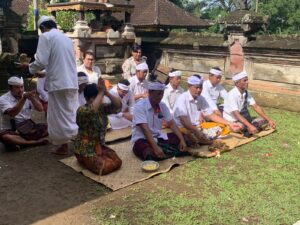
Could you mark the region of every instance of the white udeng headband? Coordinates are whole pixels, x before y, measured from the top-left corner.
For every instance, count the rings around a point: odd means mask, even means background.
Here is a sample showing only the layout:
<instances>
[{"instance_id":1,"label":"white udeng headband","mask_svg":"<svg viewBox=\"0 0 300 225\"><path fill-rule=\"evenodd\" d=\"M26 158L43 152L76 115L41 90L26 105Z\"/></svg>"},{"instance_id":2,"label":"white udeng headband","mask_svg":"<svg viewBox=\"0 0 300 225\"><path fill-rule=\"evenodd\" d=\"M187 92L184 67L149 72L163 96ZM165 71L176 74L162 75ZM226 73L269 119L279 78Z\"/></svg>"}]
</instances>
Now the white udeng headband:
<instances>
[{"instance_id":1,"label":"white udeng headband","mask_svg":"<svg viewBox=\"0 0 300 225\"><path fill-rule=\"evenodd\" d=\"M78 85L85 84L83 83L88 83L88 77L86 76L82 76L78 77Z\"/></svg>"},{"instance_id":2,"label":"white udeng headband","mask_svg":"<svg viewBox=\"0 0 300 225\"><path fill-rule=\"evenodd\" d=\"M237 81L245 77L247 77L247 73L244 71L241 72L233 76L232 79L233 81Z\"/></svg>"},{"instance_id":3,"label":"white udeng headband","mask_svg":"<svg viewBox=\"0 0 300 225\"><path fill-rule=\"evenodd\" d=\"M209 73L214 75L218 76L222 75L222 71L215 69L211 68L213 69L210 69Z\"/></svg>"},{"instance_id":4,"label":"white udeng headband","mask_svg":"<svg viewBox=\"0 0 300 225\"><path fill-rule=\"evenodd\" d=\"M157 91L163 90L165 89L165 85L159 82L149 82L148 87L149 90L159 90Z\"/></svg>"},{"instance_id":5,"label":"white udeng headband","mask_svg":"<svg viewBox=\"0 0 300 225\"><path fill-rule=\"evenodd\" d=\"M125 91L128 91L129 90L129 86L126 85L121 83L119 83L117 84L118 88L119 88Z\"/></svg>"},{"instance_id":6,"label":"white udeng headband","mask_svg":"<svg viewBox=\"0 0 300 225\"><path fill-rule=\"evenodd\" d=\"M8 85L11 85L20 86L24 84L23 78L21 76L20 78L15 76L13 76L9 78L8 81Z\"/></svg>"},{"instance_id":7,"label":"white udeng headband","mask_svg":"<svg viewBox=\"0 0 300 225\"><path fill-rule=\"evenodd\" d=\"M177 77L182 76L182 71L176 70L178 71L171 72L167 75L170 77Z\"/></svg>"},{"instance_id":8,"label":"white udeng headband","mask_svg":"<svg viewBox=\"0 0 300 225\"><path fill-rule=\"evenodd\" d=\"M144 62L142 63L141 63L136 66L136 70L140 71L141 70L148 70L149 69L147 64Z\"/></svg>"},{"instance_id":9,"label":"white udeng headband","mask_svg":"<svg viewBox=\"0 0 300 225\"><path fill-rule=\"evenodd\" d=\"M193 75L189 77L188 80L188 84L193 85L201 85L203 81L203 78L202 77L200 78L196 76Z\"/></svg>"}]
</instances>

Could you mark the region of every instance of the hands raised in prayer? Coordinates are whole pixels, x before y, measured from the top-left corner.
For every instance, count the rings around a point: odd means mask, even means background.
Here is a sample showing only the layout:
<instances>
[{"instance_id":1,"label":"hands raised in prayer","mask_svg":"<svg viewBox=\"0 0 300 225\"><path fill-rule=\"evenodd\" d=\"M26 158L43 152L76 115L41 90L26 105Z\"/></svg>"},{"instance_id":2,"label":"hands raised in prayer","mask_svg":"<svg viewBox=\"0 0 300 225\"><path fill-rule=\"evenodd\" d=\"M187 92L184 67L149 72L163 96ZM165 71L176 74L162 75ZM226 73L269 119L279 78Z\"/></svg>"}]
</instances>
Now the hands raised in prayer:
<instances>
[{"instance_id":1,"label":"hands raised in prayer","mask_svg":"<svg viewBox=\"0 0 300 225\"><path fill-rule=\"evenodd\" d=\"M29 99L31 101L35 98L36 92L37 91L29 91L31 92L27 92L23 94L23 98Z\"/></svg>"},{"instance_id":2,"label":"hands raised in prayer","mask_svg":"<svg viewBox=\"0 0 300 225\"><path fill-rule=\"evenodd\" d=\"M97 85L99 93L103 93L105 96L107 93L107 88L106 88L104 80L101 78L99 78L98 81L98 85Z\"/></svg>"}]
</instances>

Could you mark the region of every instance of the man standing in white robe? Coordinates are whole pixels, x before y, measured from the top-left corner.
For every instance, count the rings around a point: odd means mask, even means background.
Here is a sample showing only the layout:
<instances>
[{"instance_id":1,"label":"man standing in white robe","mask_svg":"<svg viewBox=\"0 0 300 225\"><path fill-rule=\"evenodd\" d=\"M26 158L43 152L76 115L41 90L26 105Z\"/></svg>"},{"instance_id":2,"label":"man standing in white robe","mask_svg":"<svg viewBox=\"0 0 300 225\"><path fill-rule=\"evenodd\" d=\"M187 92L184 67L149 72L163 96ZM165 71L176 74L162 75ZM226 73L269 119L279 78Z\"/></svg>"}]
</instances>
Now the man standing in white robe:
<instances>
[{"instance_id":1,"label":"man standing in white robe","mask_svg":"<svg viewBox=\"0 0 300 225\"><path fill-rule=\"evenodd\" d=\"M42 69L46 69L46 88L48 91L49 96L48 103L48 111L47 118L49 138L52 143L56 145L62 145L52 153L65 155L69 153L68 142L77 135L78 129L76 122L76 113L78 101L78 84L76 66L75 53L72 42L67 36L57 29L56 24L52 18L48 16L41 16L38 22L38 26L42 33L40 36L35 57L35 61L29 64L29 72L35 74ZM28 64L24 64L20 66L25 68Z\"/></svg>"}]
</instances>

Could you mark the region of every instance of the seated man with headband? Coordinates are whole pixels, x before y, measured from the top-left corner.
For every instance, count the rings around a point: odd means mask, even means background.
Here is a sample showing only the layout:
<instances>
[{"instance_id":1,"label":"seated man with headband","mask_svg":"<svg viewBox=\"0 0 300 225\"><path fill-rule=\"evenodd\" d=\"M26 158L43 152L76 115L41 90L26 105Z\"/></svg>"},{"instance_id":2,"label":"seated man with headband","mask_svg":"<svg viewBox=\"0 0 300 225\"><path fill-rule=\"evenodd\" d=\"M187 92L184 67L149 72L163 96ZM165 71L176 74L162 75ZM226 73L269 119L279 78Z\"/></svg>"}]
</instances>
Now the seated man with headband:
<instances>
[{"instance_id":1,"label":"seated man with headband","mask_svg":"<svg viewBox=\"0 0 300 225\"><path fill-rule=\"evenodd\" d=\"M119 99L122 103L122 107L121 111L117 114L113 114L109 115L109 119L110 123L112 129L120 129L128 127L131 127L132 123L132 113L134 101L133 96L130 90L129 91L129 86L130 84L128 80L122 79L124 80L119 81L117 85L108 91L110 92L110 93Z\"/></svg>"},{"instance_id":2,"label":"seated man with headband","mask_svg":"<svg viewBox=\"0 0 300 225\"><path fill-rule=\"evenodd\" d=\"M168 78L166 83L168 83L164 92L164 95L162 100L167 106L172 116L173 116L173 108L177 99L184 91L182 87L180 87L182 72L178 70L174 70L176 71L173 71L168 74Z\"/></svg>"},{"instance_id":3,"label":"seated man with headband","mask_svg":"<svg viewBox=\"0 0 300 225\"><path fill-rule=\"evenodd\" d=\"M186 136L192 146L196 146L200 143L201 144L210 144L213 142L207 139L203 134L199 128L201 124L200 118L202 113L212 121L226 125L228 125L231 129L235 131L241 128L238 125L227 121L221 117L216 114L214 114L212 110L209 106L207 102L201 94L202 89L203 79L200 75L194 74L188 78L188 90L179 96L175 104L174 109L174 118L176 123L181 130Z\"/></svg>"},{"instance_id":4,"label":"seated man with headband","mask_svg":"<svg viewBox=\"0 0 300 225\"><path fill-rule=\"evenodd\" d=\"M218 101L221 97L224 101L227 96L227 92L224 88L220 83L222 78L222 72L220 68L218 67L213 67L209 72L209 79L203 82L203 89L201 94L205 99L208 103L213 112L219 116L222 116L223 105L218 104Z\"/></svg>"},{"instance_id":5,"label":"seated man with headband","mask_svg":"<svg viewBox=\"0 0 300 225\"><path fill-rule=\"evenodd\" d=\"M149 97L141 100L134 105L133 122L132 142L134 143L133 150L136 156L143 160L159 160L169 158L175 156L179 156L187 154L186 152L186 144L183 137L171 116L167 107L161 100L164 93L165 85L157 81L153 82L149 82ZM165 120L173 133L166 134L161 132L163 119Z\"/></svg>"},{"instance_id":6,"label":"seated man with headband","mask_svg":"<svg viewBox=\"0 0 300 225\"><path fill-rule=\"evenodd\" d=\"M239 122L243 128L247 129L250 134L257 133L262 128L264 124L268 123L274 129L276 126L275 122L268 117L260 106L256 104L255 100L252 96L248 91L248 78L247 73L243 71L233 76L232 79L234 82L235 86L228 94L227 98L225 99L224 106L223 117L227 120L233 122ZM251 117L247 108L248 104L263 118L254 119Z\"/></svg>"},{"instance_id":7,"label":"seated man with headband","mask_svg":"<svg viewBox=\"0 0 300 225\"><path fill-rule=\"evenodd\" d=\"M1 116L0 137L0 141L2 141L8 150L19 150L23 146L32 146L46 144L48 143L47 139L43 138L48 135L47 130L47 124L36 124L30 120L31 116L31 110L34 109L41 112L43 111L43 107L39 100L35 95L35 92L24 92L24 84L23 79L16 76L13 76L8 79L9 91L0 97L0 112Z\"/></svg>"},{"instance_id":8,"label":"seated man with headband","mask_svg":"<svg viewBox=\"0 0 300 225\"><path fill-rule=\"evenodd\" d=\"M147 64L145 62L138 64L136 67L136 74L132 77L129 79L130 85L130 89L129 89L133 94L135 102L147 97L148 95L148 81L146 78L149 69Z\"/></svg>"}]
</instances>

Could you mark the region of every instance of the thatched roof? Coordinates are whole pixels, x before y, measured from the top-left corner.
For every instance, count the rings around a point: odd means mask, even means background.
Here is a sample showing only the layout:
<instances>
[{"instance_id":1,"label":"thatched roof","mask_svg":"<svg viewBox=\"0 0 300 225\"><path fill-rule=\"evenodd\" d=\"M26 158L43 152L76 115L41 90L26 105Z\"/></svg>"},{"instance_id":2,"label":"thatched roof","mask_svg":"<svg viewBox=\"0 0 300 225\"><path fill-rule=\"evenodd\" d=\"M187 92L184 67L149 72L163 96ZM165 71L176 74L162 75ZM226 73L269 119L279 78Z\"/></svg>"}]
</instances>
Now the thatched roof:
<instances>
[{"instance_id":1,"label":"thatched roof","mask_svg":"<svg viewBox=\"0 0 300 225\"><path fill-rule=\"evenodd\" d=\"M205 28L209 27L209 22L196 17L190 14L184 10L174 4L168 0L132 0L129 2L135 6L134 11L131 17L131 23L136 27L149 28L153 27L168 28Z\"/></svg>"}]
</instances>

